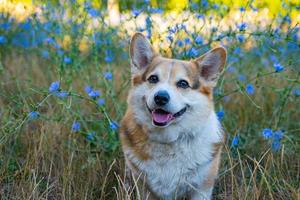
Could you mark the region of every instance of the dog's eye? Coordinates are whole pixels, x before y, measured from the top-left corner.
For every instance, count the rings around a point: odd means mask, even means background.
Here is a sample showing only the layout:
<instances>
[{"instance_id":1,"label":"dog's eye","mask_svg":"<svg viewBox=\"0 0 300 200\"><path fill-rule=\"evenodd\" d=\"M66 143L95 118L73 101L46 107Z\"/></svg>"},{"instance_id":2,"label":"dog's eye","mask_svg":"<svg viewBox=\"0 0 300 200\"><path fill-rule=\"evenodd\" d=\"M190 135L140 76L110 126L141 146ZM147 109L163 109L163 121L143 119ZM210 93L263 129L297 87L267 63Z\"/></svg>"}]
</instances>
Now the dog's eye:
<instances>
[{"instance_id":1,"label":"dog's eye","mask_svg":"<svg viewBox=\"0 0 300 200\"><path fill-rule=\"evenodd\" d=\"M190 87L188 82L184 80L181 80L176 83L177 87L185 89Z\"/></svg>"},{"instance_id":2,"label":"dog's eye","mask_svg":"<svg viewBox=\"0 0 300 200\"><path fill-rule=\"evenodd\" d=\"M153 83L154 84L158 82L159 80L157 75L152 75L147 79L149 83Z\"/></svg>"}]
</instances>

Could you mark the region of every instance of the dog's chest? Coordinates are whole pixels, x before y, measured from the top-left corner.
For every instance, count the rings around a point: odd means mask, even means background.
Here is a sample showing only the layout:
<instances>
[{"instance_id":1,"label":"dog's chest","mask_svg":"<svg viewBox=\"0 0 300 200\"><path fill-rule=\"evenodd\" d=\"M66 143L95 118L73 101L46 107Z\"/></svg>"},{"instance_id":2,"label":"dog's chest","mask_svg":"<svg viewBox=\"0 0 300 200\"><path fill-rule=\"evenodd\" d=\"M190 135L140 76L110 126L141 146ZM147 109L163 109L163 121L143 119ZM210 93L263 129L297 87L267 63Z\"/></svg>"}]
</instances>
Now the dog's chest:
<instances>
[{"instance_id":1,"label":"dog's chest","mask_svg":"<svg viewBox=\"0 0 300 200\"><path fill-rule=\"evenodd\" d=\"M170 145L166 145L156 144L152 146L151 160L146 161L142 166L142 171L147 174L147 181L149 186L153 191L161 196L168 197L168 195L180 195L188 191L191 186L195 186L201 184L207 172L211 158L211 147L197 140L196 140L192 142L184 142Z\"/></svg>"}]
</instances>

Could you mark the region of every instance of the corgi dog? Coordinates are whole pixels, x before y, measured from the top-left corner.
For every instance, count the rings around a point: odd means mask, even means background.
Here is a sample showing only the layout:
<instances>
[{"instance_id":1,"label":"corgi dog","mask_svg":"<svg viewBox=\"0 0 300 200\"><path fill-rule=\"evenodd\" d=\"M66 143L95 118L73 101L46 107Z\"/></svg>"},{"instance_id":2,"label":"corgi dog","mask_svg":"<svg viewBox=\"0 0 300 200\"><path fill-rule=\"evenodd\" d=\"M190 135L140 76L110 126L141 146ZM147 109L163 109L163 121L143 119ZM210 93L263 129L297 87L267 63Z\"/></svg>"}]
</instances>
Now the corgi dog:
<instances>
[{"instance_id":1,"label":"corgi dog","mask_svg":"<svg viewBox=\"0 0 300 200\"><path fill-rule=\"evenodd\" d=\"M185 198L194 200L211 199L215 179L217 175L224 135L220 124L214 110L213 95L213 89L216 85L220 73L224 67L226 60L226 50L222 47L218 47L195 59L188 61L166 58L155 52L147 39L140 33L134 33L130 43L130 47L132 86L128 96L128 108L122 120L119 134L125 158L126 165L138 188L138 199L160 199L169 200Z\"/></svg>"}]
</instances>

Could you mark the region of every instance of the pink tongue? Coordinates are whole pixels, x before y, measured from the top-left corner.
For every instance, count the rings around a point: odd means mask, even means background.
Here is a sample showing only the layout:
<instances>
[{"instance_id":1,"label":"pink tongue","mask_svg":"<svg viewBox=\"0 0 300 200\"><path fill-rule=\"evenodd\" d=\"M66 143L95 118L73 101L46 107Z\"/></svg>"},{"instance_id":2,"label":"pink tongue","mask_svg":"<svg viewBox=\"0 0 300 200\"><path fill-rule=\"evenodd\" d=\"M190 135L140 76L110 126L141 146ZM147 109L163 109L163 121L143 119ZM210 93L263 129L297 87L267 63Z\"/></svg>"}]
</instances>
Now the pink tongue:
<instances>
[{"instance_id":1,"label":"pink tongue","mask_svg":"<svg viewBox=\"0 0 300 200\"><path fill-rule=\"evenodd\" d=\"M152 117L155 122L162 123L170 122L173 118L173 115L171 113L156 111L158 110L154 110L153 112L152 110Z\"/></svg>"}]
</instances>

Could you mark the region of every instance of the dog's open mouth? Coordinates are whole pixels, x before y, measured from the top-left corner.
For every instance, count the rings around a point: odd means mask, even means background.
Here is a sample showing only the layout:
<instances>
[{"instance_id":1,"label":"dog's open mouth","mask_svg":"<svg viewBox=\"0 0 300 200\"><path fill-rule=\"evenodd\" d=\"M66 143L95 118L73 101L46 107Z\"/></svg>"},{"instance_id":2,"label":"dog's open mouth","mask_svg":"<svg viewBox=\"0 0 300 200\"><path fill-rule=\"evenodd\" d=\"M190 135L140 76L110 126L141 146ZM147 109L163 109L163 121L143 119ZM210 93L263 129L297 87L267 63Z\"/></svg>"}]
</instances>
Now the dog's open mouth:
<instances>
[{"instance_id":1,"label":"dog's open mouth","mask_svg":"<svg viewBox=\"0 0 300 200\"><path fill-rule=\"evenodd\" d=\"M173 120L179 117L185 113L187 108L185 107L178 112L174 114L159 108L151 111L150 108L149 111L151 112L152 118L154 125L159 126L165 126Z\"/></svg>"}]
</instances>

